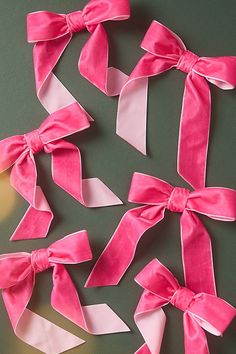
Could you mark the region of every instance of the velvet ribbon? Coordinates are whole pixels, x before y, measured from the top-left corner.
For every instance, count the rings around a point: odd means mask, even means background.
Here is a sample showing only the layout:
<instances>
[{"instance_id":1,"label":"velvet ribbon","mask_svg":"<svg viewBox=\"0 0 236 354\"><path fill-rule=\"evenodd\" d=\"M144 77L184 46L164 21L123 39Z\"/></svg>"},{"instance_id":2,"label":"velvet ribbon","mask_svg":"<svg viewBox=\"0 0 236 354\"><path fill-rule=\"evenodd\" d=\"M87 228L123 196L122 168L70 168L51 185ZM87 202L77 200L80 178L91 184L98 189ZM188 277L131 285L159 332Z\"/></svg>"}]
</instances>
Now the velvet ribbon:
<instances>
[{"instance_id":1,"label":"velvet ribbon","mask_svg":"<svg viewBox=\"0 0 236 354\"><path fill-rule=\"evenodd\" d=\"M35 43L33 54L37 95L44 107L51 113L62 107L70 104L76 101L76 100L52 72L57 63L71 40L74 33L87 29L91 35L89 39L82 49L78 66L81 74L94 85L107 95L112 96L119 94L121 89L126 81L128 77L116 68L108 68L108 57L109 53L107 35L102 23L108 21L119 21L128 19L130 15L129 0L90 0L83 10L70 13L66 15L45 11L41 11L28 14L27 19L27 26L28 42Z\"/></svg>"},{"instance_id":2,"label":"velvet ribbon","mask_svg":"<svg viewBox=\"0 0 236 354\"><path fill-rule=\"evenodd\" d=\"M46 237L53 217L53 214L41 189L37 184L37 172L34 158L34 154L36 154L43 150L52 156L52 177L55 183L86 207L98 207L110 205L123 204L100 179L96 178L82 179L82 173L81 156L78 147L62 139L62 138L88 128L90 124L86 115L77 102L71 105L59 110L52 114L43 122L39 128L29 133L22 135L13 136L0 141L0 173L12 166L10 178L11 184L21 196L27 200L30 205L19 225L13 234L11 240L29 239Z\"/></svg>"},{"instance_id":3,"label":"velvet ribbon","mask_svg":"<svg viewBox=\"0 0 236 354\"><path fill-rule=\"evenodd\" d=\"M64 265L65 264L78 264L92 259L91 251L88 239L87 231L80 231L67 236L60 240L53 243L48 249L40 249L32 252L31 254L23 252L1 255L0 258L0 287L2 291L3 300L16 336L26 343L48 354L54 354L61 353L85 342L81 339L55 325L44 318L27 309L28 304L32 295L35 283L35 275L48 269L53 267L53 287L51 295L51 304L54 310L55 310L90 334L98 335L112 333L130 331L126 325L113 311L107 304L99 304L88 306L82 306L75 287Z\"/></svg>"},{"instance_id":4,"label":"velvet ribbon","mask_svg":"<svg viewBox=\"0 0 236 354\"><path fill-rule=\"evenodd\" d=\"M186 287L181 287L174 275L155 258L136 276L135 280L144 290L134 316L135 321L146 343L134 354L159 354L160 350L165 326L166 318L162 307L166 305L170 304L184 312L183 316L184 340L185 354L209 354L208 344L204 330L216 336L221 336L234 318L236 314L235 308L221 298L208 294L204 292L196 293Z\"/></svg>"},{"instance_id":5,"label":"velvet ribbon","mask_svg":"<svg viewBox=\"0 0 236 354\"><path fill-rule=\"evenodd\" d=\"M147 53L140 59L121 92L119 100L117 123L117 134L132 145L142 153L146 155L146 128L147 110L148 78L162 73L173 68L175 68L187 74L183 99L179 138L177 170L179 174L195 189L201 188L205 187L206 171L211 109L211 100L210 89L207 81L225 90L232 89L236 86L236 56L212 57L200 57L188 50L180 38L166 27L156 21L153 21L144 38L141 46Z\"/></svg>"},{"instance_id":6,"label":"velvet ribbon","mask_svg":"<svg viewBox=\"0 0 236 354\"><path fill-rule=\"evenodd\" d=\"M205 292L216 295L211 244L209 235L206 229L196 214L199 213L207 216L212 219L224 221L234 221L236 218L236 191L225 188L205 188L193 191L188 190L184 188L174 187L162 180L151 176L139 173L134 173L130 189L128 200L135 203L144 204L140 207L132 209L125 213L107 246L102 253L89 276L86 287L117 285L133 260L138 243L144 232L156 225L165 217L165 210L173 212L181 213L180 221L181 233L182 255L186 286L193 291L198 292Z\"/></svg>"}]
</instances>

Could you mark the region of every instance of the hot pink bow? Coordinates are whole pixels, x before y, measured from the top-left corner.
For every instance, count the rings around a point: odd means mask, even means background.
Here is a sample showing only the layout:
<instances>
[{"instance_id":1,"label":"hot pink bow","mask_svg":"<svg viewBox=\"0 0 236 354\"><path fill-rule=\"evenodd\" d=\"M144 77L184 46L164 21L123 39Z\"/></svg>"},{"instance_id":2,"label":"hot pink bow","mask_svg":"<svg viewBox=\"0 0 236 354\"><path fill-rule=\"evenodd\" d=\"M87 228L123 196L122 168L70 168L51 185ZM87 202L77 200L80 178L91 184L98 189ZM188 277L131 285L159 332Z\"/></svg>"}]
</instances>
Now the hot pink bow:
<instances>
[{"instance_id":1,"label":"hot pink bow","mask_svg":"<svg viewBox=\"0 0 236 354\"><path fill-rule=\"evenodd\" d=\"M192 192L184 188L174 187L164 181L154 177L138 173L134 173L130 189L128 200L132 202L145 205L132 209L125 213L107 246L99 258L88 279L86 285L87 287L98 286L117 285L133 260L138 243L144 232L158 223L164 218L166 209L173 212L181 213L180 223L181 227L181 238L183 263L185 274L186 286L194 291L199 292L203 291L212 294L216 293L215 286L211 244L209 234L195 213L203 214L213 219L224 221L232 221L236 219L236 191L225 188L203 188Z\"/></svg>"},{"instance_id":2,"label":"hot pink bow","mask_svg":"<svg viewBox=\"0 0 236 354\"><path fill-rule=\"evenodd\" d=\"M90 0L83 10L70 13L66 15L43 11L28 14L27 19L27 24L28 42L36 42L34 49L34 62L37 94L41 102L48 111L52 112L75 101L75 99L62 84L52 72L57 63L71 39L74 33L87 29L91 34L91 36L83 48L80 55L79 66L80 73L103 92L107 95L113 96L119 94L121 89L126 81L128 77L120 71L114 68L108 68L108 41L106 33L102 23L108 21L117 21L129 19L130 13L129 0Z\"/></svg>"},{"instance_id":3,"label":"hot pink bow","mask_svg":"<svg viewBox=\"0 0 236 354\"><path fill-rule=\"evenodd\" d=\"M219 297L202 292L196 294L188 288L180 286L177 280L168 269L161 264L157 259L154 259L139 273L135 279L138 284L145 289L135 312L134 319L146 343L134 354L159 354L165 326L166 316L161 308L169 303L184 312L183 319L185 354L209 354L206 336L203 329L217 336L221 336L234 318L236 313L235 308Z\"/></svg>"},{"instance_id":4,"label":"hot pink bow","mask_svg":"<svg viewBox=\"0 0 236 354\"><path fill-rule=\"evenodd\" d=\"M1 172L13 166L11 173L11 185L29 202L30 206L13 235L11 239L15 240L33 238L41 238L46 237L53 217L53 214L41 189L37 184L37 172L34 158L34 154L38 153L42 150L52 155L52 175L54 182L86 207L96 207L110 205L122 203L98 178L82 179L82 174L81 157L79 149L74 145L62 139L62 138L88 128L90 124L85 113L77 103L75 103L50 115L41 125L38 129L24 135L13 136L0 141L0 172Z\"/></svg>"},{"instance_id":5,"label":"hot pink bow","mask_svg":"<svg viewBox=\"0 0 236 354\"><path fill-rule=\"evenodd\" d=\"M119 103L117 123L117 134L144 154L146 154L146 127L147 105L148 77L160 74L172 68L175 68L187 74L185 84L185 88L180 126L178 157L178 173L194 188L203 188L205 185L208 143L210 123L211 105L211 96L208 81L223 89L233 89L236 85L236 57L229 56L208 58L206 57L200 57L186 49L185 45L178 36L160 23L153 21L144 38L141 46L147 52L140 60L131 74L129 79L121 92Z\"/></svg>"},{"instance_id":6,"label":"hot pink bow","mask_svg":"<svg viewBox=\"0 0 236 354\"><path fill-rule=\"evenodd\" d=\"M49 268L53 267L53 287L51 295L51 304L54 309L87 332L95 335L129 331L128 327L124 323L106 304L101 304L89 306L81 306L77 291L64 265L65 264L78 264L92 259L91 249L89 245L88 236L86 231L81 231L70 235L54 243L48 249L41 249L34 251L30 254L25 252L1 255L0 258L0 285L5 306L15 333L21 340L45 353L52 354L60 353L85 342L83 340L65 331L38 315L34 313L26 308L31 298L35 282L35 274L42 272Z\"/></svg>"}]
</instances>

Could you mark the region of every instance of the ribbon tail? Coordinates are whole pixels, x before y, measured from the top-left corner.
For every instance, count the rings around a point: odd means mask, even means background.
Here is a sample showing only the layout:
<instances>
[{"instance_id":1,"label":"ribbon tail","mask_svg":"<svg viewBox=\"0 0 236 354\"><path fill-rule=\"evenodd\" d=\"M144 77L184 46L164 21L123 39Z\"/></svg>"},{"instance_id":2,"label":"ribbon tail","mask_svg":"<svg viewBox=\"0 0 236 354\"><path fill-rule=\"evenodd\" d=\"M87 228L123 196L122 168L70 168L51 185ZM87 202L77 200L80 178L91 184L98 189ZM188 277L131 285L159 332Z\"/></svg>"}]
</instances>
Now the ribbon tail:
<instances>
[{"instance_id":1,"label":"ribbon tail","mask_svg":"<svg viewBox=\"0 0 236 354\"><path fill-rule=\"evenodd\" d=\"M108 55L109 51L108 44L108 40L106 32L102 24L98 24L97 26L91 29L92 35L82 49L78 65L81 75L85 77L89 81L105 94L108 96L115 96L120 94L122 88L126 82L128 78L128 76L119 70L112 67L108 68Z\"/></svg>"},{"instance_id":2,"label":"ribbon tail","mask_svg":"<svg viewBox=\"0 0 236 354\"><path fill-rule=\"evenodd\" d=\"M53 214L41 188L36 185L37 179L37 172L33 155L31 153L27 153L19 159L12 169L11 174L11 184L22 197L26 199L30 205L18 226L12 236L11 240L16 240L40 238L46 237L53 217Z\"/></svg>"},{"instance_id":3,"label":"ribbon tail","mask_svg":"<svg viewBox=\"0 0 236 354\"><path fill-rule=\"evenodd\" d=\"M208 84L204 77L202 77L193 72L186 77L185 90L183 100L179 139L178 156L178 172L182 178L186 180L194 189L199 189L205 187L208 144L210 128L211 108L211 102L210 89Z\"/></svg>"},{"instance_id":4,"label":"ribbon tail","mask_svg":"<svg viewBox=\"0 0 236 354\"><path fill-rule=\"evenodd\" d=\"M144 232L159 222L164 218L164 210L163 206L155 206L153 207L147 206L133 209L125 213L107 246L106 247L96 263L89 276L85 285L85 287L107 286L113 285L117 285L123 276L133 260L138 243Z\"/></svg>"},{"instance_id":5,"label":"ribbon tail","mask_svg":"<svg viewBox=\"0 0 236 354\"><path fill-rule=\"evenodd\" d=\"M43 352L47 354L59 354L67 351L84 343L85 341L51 322L31 311L26 308L17 327L15 333L22 341Z\"/></svg>"},{"instance_id":6,"label":"ribbon tail","mask_svg":"<svg viewBox=\"0 0 236 354\"><path fill-rule=\"evenodd\" d=\"M193 212L185 210L182 215L180 220L181 226L182 254L186 287L197 293L205 292L216 296L216 289L214 273L213 259L211 243L210 237L206 229L197 216Z\"/></svg>"},{"instance_id":7,"label":"ribbon tail","mask_svg":"<svg viewBox=\"0 0 236 354\"><path fill-rule=\"evenodd\" d=\"M54 143L49 143L52 148L52 173L54 182L71 195L83 205L91 208L122 204L122 202L100 179L96 178L82 179L82 170L81 155L79 149L74 145L63 140L61 140Z\"/></svg>"},{"instance_id":8,"label":"ribbon tail","mask_svg":"<svg viewBox=\"0 0 236 354\"><path fill-rule=\"evenodd\" d=\"M70 349L83 343L84 341L70 333L57 326L44 318L29 310L26 307L31 297L34 286L34 274L32 271L23 281L16 285L7 289L3 289L2 294L5 305L14 331L17 337L29 345L47 354L58 354Z\"/></svg>"},{"instance_id":9,"label":"ribbon tail","mask_svg":"<svg viewBox=\"0 0 236 354\"><path fill-rule=\"evenodd\" d=\"M52 71L53 70L71 39L71 34L68 34L52 41L39 42L35 44L33 52L33 56L35 76L36 88L37 95L41 103L44 107L50 114L58 110L67 106L76 103L80 104L77 101L68 90L56 76ZM93 120L87 112L86 113L89 119L89 120ZM80 106L84 111L83 107Z\"/></svg>"},{"instance_id":10,"label":"ribbon tail","mask_svg":"<svg viewBox=\"0 0 236 354\"><path fill-rule=\"evenodd\" d=\"M140 152L145 155L147 154L146 147L147 112L148 86L148 78L144 77L130 81L125 87L122 91L119 99L117 117L116 130L116 134L126 141Z\"/></svg>"},{"instance_id":11,"label":"ribbon tail","mask_svg":"<svg viewBox=\"0 0 236 354\"><path fill-rule=\"evenodd\" d=\"M36 185L35 196L35 201L34 205L30 205L22 219L11 237L11 241L41 238L45 238L47 235L53 218L53 214L49 205L40 187Z\"/></svg>"},{"instance_id":12,"label":"ribbon tail","mask_svg":"<svg viewBox=\"0 0 236 354\"><path fill-rule=\"evenodd\" d=\"M209 354L209 351L206 336L203 329L201 327L191 316L188 312L185 312L183 316L184 336L184 340L185 354L196 354L194 353L203 354Z\"/></svg>"},{"instance_id":13,"label":"ribbon tail","mask_svg":"<svg viewBox=\"0 0 236 354\"><path fill-rule=\"evenodd\" d=\"M64 266L59 264L54 265L53 278L53 282L54 284L51 298L51 302L54 309L83 329L87 332L91 334L97 335L130 331L125 323L120 319L108 305L104 304L100 304L88 306L81 306L78 294L72 281Z\"/></svg>"},{"instance_id":14,"label":"ribbon tail","mask_svg":"<svg viewBox=\"0 0 236 354\"><path fill-rule=\"evenodd\" d=\"M162 340L163 338L166 320L165 312L161 308L162 302L157 296L145 290L141 298L137 308L135 312L134 319L137 326L145 341L145 344L136 351L135 354L159 354L161 349Z\"/></svg>"},{"instance_id":15,"label":"ribbon tail","mask_svg":"<svg viewBox=\"0 0 236 354\"><path fill-rule=\"evenodd\" d=\"M148 78L152 76L158 75L172 68L175 63L171 59L157 57L150 53L146 53L136 66L127 82L121 92L119 99L117 117L116 133L122 138L143 154L146 155L146 136L147 114L148 90Z\"/></svg>"}]
</instances>

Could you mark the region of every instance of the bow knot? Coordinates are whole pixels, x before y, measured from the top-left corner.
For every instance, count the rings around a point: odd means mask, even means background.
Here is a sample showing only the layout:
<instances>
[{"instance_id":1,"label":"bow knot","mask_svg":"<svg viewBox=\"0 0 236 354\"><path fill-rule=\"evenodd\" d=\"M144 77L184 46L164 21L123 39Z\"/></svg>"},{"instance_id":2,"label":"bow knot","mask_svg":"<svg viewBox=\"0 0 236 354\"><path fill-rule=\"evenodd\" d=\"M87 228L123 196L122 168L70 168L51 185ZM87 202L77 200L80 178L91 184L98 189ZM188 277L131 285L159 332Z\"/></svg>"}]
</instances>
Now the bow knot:
<instances>
[{"instance_id":1,"label":"bow knot","mask_svg":"<svg viewBox=\"0 0 236 354\"><path fill-rule=\"evenodd\" d=\"M24 135L26 143L29 148L34 154L38 153L43 150L44 146L44 144L41 139L40 134L38 129L36 129L31 132Z\"/></svg>"},{"instance_id":2,"label":"bow knot","mask_svg":"<svg viewBox=\"0 0 236 354\"><path fill-rule=\"evenodd\" d=\"M82 11L76 11L71 13L70 13L66 15L66 19L67 23L70 33L74 33L79 32L86 28L86 26L85 21L83 16Z\"/></svg>"},{"instance_id":3,"label":"bow knot","mask_svg":"<svg viewBox=\"0 0 236 354\"><path fill-rule=\"evenodd\" d=\"M46 249L38 249L40 250L36 250L31 253L31 264L33 269L35 273L39 273L44 271L51 267L51 265L48 258L48 250Z\"/></svg>"},{"instance_id":4,"label":"bow knot","mask_svg":"<svg viewBox=\"0 0 236 354\"><path fill-rule=\"evenodd\" d=\"M193 68L195 64L196 64L199 59L199 57L195 54L188 50L185 50L181 56L177 64L177 69L182 71L188 74Z\"/></svg>"},{"instance_id":5,"label":"bow knot","mask_svg":"<svg viewBox=\"0 0 236 354\"><path fill-rule=\"evenodd\" d=\"M190 290L189 289L184 287L180 287L180 288L176 290L170 301L171 304L184 312L187 310L192 302L195 295L195 293Z\"/></svg>"},{"instance_id":6,"label":"bow knot","mask_svg":"<svg viewBox=\"0 0 236 354\"><path fill-rule=\"evenodd\" d=\"M182 213L185 209L190 193L191 192L187 189L183 188L175 187L172 192L170 196L169 201L167 207L167 209L173 212L177 212Z\"/></svg>"}]
</instances>

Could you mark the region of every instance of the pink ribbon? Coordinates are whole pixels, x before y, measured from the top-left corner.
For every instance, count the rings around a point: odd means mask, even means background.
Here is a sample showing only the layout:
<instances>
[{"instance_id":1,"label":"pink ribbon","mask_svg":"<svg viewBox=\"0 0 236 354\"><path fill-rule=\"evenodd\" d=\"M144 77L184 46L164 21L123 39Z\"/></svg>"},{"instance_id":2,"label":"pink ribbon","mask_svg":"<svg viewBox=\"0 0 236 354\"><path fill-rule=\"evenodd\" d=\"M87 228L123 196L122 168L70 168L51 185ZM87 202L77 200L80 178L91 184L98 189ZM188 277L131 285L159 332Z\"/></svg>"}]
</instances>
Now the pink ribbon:
<instances>
[{"instance_id":1,"label":"pink ribbon","mask_svg":"<svg viewBox=\"0 0 236 354\"><path fill-rule=\"evenodd\" d=\"M221 57L200 57L186 49L185 45L178 36L160 23L153 21L144 38L141 46L147 52L139 61L121 92L119 102L117 124L117 134L132 145L142 153L146 155L146 125L147 109L148 77L154 76L162 73L172 68L175 68L187 74L184 93L179 136L178 159L178 173L195 189L205 187L206 170L211 108L211 99L208 81L222 89L233 89L236 85L236 57L229 56Z\"/></svg>"},{"instance_id":2,"label":"pink ribbon","mask_svg":"<svg viewBox=\"0 0 236 354\"><path fill-rule=\"evenodd\" d=\"M65 264L78 264L92 259L91 249L89 245L88 236L86 231L81 231L72 234L54 243L48 249L40 249L32 252L31 254L23 252L3 255L0 256L0 285L5 306L7 310L14 332L21 340L45 353L52 354L61 353L83 343L83 340L64 330L38 315L27 309L34 288L35 280L35 274L42 272L49 268L53 268L53 287L51 295L51 305L55 310L87 332L96 335L120 332L126 332L130 330L121 319L105 304L100 304L88 306L81 306L77 291L64 265Z\"/></svg>"},{"instance_id":3,"label":"pink ribbon","mask_svg":"<svg viewBox=\"0 0 236 354\"><path fill-rule=\"evenodd\" d=\"M209 235L204 226L195 213L203 214L215 220L228 221L232 221L236 219L236 191L225 188L203 188L192 192L184 188L174 187L164 181L154 177L138 173L134 173L130 189L128 200L132 202L145 205L132 209L125 213L111 239L95 265L86 283L86 287L117 285L133 260L138 243L144 232L157 224L164 218L166 209L172 212L176 212L181 213L180 221L183 265L184 269L186 286L196 292L205 292L216 295L211 244Z\"/></svg>"},{"instance_id":4,"label":"pink ribbon","mask_svg":"<svg viewBox=\"0 0 236 354\"><path fill-rule=\"evenodd\" d=\"M52 156L52 175L54 182L86 207L98 207L110 205L123 204L98 178L82 179L82 172L81 157L79 149L74 145L62 139L62 138L88 128L90 124L85 113L77 103L74 104L57 111L49 116L41 125L38 129L24 135L13 136L0 141L0 172L12 167L10 180L12 185L28 202L30 206L10 240L30 239L46 237L53 217L53 214L41 189L37 184L37 173L34 156L42 150Z\"/></svg>"},{"instance_id":5,"label":"pink ribbon","mask_svg":"<svg viewBox=\"0 0 236 354\"><path fill-rule=\"evenodd\" d=\"M43 11L28 14L27 19L27 24L28 42L36 43L34 49L34 63L37 95L44 107L51 113L62 107L70 104L76 101L75 99L52 72L57 63L68 45L74 33L87 29L91 34L90 38L82 49L79 62L79 69L81 74L94 85L107 95L112 96L119 94L121 89L126 81L128 77L116 68L108 68L108 41L106 33L102 23L108 21L117 21L129 19L130 13L129 0L90 0L83 10L70 13L66 15Z\"/></svg>"},{"instance_id":6,"label":"pink ribbon","mask_svg":"<svg viewBox=\"0 0 236 354\"><path fill-rule=\"evenodd\" d=\"M188 288L180 286L177 280L168 269L161 264L157 259L154 259L138 274L135 280L144 290L134 316L135 321L146 343L134 354L159 354L161 346L165 325L166 318L162 308L169 303L184 312L183 316L184 338L185 354L209 354L208 346L206 336L203 329L217 336L221 336L234 318L236 314L235 308L219 297L202 292L196 294Z\"/></svg>"}]
</instances>

